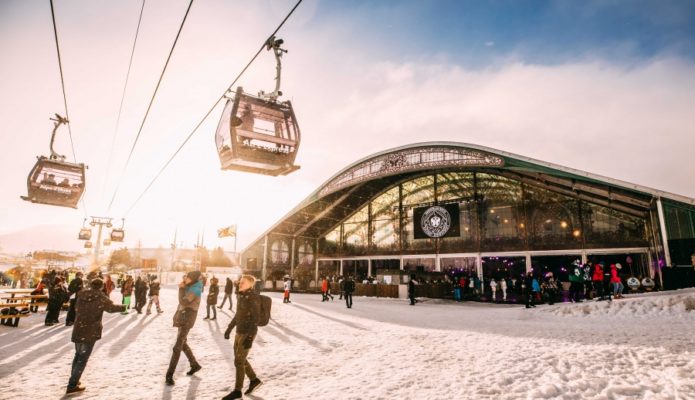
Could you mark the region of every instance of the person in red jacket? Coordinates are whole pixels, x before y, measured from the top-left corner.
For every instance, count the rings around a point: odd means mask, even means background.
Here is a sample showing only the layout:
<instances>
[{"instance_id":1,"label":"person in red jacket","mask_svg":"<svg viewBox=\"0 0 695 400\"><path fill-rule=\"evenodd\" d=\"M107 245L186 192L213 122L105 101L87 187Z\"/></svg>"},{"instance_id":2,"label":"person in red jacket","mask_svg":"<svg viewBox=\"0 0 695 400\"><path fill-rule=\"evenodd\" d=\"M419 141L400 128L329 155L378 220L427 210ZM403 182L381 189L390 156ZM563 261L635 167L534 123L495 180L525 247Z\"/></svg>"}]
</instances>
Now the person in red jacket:
<instances>
[{"instance_id":1,"label":"person in red jacket","mask_svg":"<svg viewBox=\"0 0 695 400\"><path fill-rule=\"evenodd\" d=\"M613 294L616 299L623 298L622 293L624 287L619 276L618 271L621 267L619 263L617 264L611 264L611 275L610 282L613 288Z\"/></svg>"},{"instance_id":2,"label":"person in red jacket","mask_svg":"<svg viewBox=\"0 0 695 400\"><path fill-rule=\"evenodd\" d=\"M111 292L115 289L115 285L109 274L107 274L103 283L103 290L105 294L109 297Z\"/></svg>"},{"instance_id":3,"label":"person in red jacket","mask_svg":"<svg viewBox=\"0 0 695 400\"><path fill-rule=\"evenodd\" d=\"M594 269L592 277L592 281L594 288L596 291L596 295L598 298L598 300L605 300L603 288L603 266L601 263L597 263L594 265Z\"/></svg>"}]
</instances>

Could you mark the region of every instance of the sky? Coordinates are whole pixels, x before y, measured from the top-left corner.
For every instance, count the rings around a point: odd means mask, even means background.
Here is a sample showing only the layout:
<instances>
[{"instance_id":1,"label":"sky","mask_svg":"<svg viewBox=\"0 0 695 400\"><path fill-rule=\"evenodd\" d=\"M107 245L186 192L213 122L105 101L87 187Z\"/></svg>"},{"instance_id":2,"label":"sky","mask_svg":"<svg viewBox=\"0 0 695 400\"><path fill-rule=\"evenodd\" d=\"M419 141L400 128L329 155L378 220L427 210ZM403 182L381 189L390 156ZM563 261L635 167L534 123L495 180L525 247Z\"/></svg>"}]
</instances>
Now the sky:
<instances>
[{"instance_id":1,"label":"sky","mask_svg":"<svg viewBox=\"0 0 695 400\"><path fill-rule=\"evenodd\" d=\"M84 206L77 210L29 204L18 197L26 193L26 177L39 154L47 154L52 125L49 116L65 113L48 0L3 0L0 4L0 113L3 123L0 135L0 252L49 248L79 250L77 233L86 215L125 218L126 246L169 246L176 231L178 244L190 246L204 235L206 246L234 249L234 239L217 239L217 228L238 224L238 250L246 246L337 172L355 161L379 151L416 142L444 140L478 144L695 198L695 167L689 166L695 144L695 2L687 1L379 1L304 0L279 33L289 51L283 58L282 90L293 103L303 136L297 160L302 169L287 176L275 178L220 170L213 135L223 107L218 105L151 188L136 202L137 198L296 2L287 0L240 2L204 0L194 1L128 168L124 165L189 2L185 0L147 0L125 96L123 90L141 5L141 0L107 1L54 0L54 4L75 156L89 166ZM272 55L264 51L237 83L249 92L272 89L275 65ZM72 156L69 137L62 127L55 144L60 153ZM123 108L117 130L117 117L122 98Z\"/></svg>"}]
</instances>

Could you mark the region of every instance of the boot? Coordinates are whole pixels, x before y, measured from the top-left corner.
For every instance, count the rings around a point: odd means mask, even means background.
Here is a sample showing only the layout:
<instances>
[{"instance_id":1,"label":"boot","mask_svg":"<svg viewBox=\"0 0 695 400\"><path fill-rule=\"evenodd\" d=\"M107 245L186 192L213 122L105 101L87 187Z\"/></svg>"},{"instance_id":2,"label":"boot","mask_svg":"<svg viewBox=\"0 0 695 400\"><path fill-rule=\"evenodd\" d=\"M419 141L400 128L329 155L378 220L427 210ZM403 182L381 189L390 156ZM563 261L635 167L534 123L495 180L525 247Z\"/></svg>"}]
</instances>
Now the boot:
<instances>
[{"instance_id":1,"label":"boot","mask_svg":"<svg viewBox=\"0 0 695 400\"><path fill-rule=\"evenodd\" d=\"M241 391L239 390L234 390L224 397L223 398L222 400L228 400L241 399L242 397Z\"/></svg>"},{"instance_id":2,"label":"boot","mask_svg":"<svg viewBox=\"0 0 695 400\"><path fill-rule=\"evenodd\" d=\"M187 373L189 376L194 374L198 371L202 369L202 367L201 365L196 363L197 364L191 365L191 367L190 369Z\"/></svg>"},{"instance_id":3,"label":"boot","mask_svg":"<svg viewBox=\"0 0 695 400\"><path fill-rule=\"evenodd\" d=\"M175 382L172 375L167 375L166 378L165 382L167 386L171 386L175 385Z\"/></svg>"}]
</instances>

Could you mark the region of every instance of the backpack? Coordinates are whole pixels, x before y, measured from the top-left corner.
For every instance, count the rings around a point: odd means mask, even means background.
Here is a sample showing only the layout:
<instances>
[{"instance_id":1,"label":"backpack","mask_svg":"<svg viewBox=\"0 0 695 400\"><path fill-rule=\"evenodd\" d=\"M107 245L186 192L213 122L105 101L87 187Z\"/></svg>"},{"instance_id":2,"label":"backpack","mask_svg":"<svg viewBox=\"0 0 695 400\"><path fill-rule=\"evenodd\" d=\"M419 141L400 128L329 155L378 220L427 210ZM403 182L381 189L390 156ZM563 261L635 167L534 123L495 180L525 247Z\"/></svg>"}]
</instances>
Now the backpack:
<instances>
[{"instance_id":1,"label":"backpack","mask_svg":"<svg viewBox=\"0 0 695 400\"><path fill-rule=\"evenodd\" d=\"M271 314L272 300L270 297L263 295L259 295L260 301L260 314L258 324L258 326L266 326L269 322Z\"/></svg>"}]
</instances>

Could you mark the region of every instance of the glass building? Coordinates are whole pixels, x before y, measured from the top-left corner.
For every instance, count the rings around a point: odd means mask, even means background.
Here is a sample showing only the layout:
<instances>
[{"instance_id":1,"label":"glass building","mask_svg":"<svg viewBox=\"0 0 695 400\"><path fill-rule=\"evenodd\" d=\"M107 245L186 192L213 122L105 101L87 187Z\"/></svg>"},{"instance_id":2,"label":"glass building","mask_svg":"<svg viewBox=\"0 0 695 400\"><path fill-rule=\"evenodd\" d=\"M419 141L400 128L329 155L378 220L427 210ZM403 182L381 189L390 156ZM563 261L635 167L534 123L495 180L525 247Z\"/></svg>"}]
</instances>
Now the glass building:
<instances>
[{"instance_id":1,"label":"glass building","mask_svg":"<svg viewBox=\"0 0 695 400\"><path fill-rule=\"evenodd\" d=\"M482 277L518 276L529 270L551 270L562 280L566 280L566 270L573 260L614 263L619 261L624 267L620 275L651 278L662 283L661 268L677 265L692 265L691 257L695 251L695 199L665 192L477 145L447 142L431 142L410 145L381 152L356 162L337 173L242 252L241 258L243 269L267 280L279 280L286 275L312 282L320 276L351 274L359 280L384 275L386 271L451 274L462 271Z\"/></svg>"}]
</instances>

